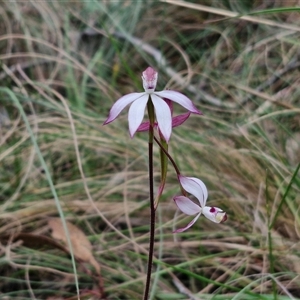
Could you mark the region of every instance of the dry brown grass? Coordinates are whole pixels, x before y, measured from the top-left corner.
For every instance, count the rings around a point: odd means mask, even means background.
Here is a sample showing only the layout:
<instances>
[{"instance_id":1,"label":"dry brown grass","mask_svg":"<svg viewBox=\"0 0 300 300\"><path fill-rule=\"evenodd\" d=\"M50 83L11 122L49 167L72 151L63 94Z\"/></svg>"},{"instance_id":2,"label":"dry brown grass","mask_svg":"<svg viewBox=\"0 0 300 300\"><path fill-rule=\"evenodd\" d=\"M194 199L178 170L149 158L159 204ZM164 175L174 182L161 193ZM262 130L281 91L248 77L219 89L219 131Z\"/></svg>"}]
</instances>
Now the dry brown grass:
<instances>
[{"instance_id":1,"label":"dry brown grass","mask_svg":"<svg viewBox=\"0 0 300 300\"><path fill-rule=\"evenodd\" d=\"M294 177L289 193L285 194L300 159L299 127L299 30L298 10L227 19L234 10L251 11L285 7L284 3L259 1L242 4L237 1L211 1L205 9L196 4L187 9L172 1L153 2L125 1L63 2L55 1L5 2L0 5L0 72L1 86L8 87L21 102L49 171L66 219L82 230L91 243L94 257L100 264L105 290L109 299L141 299L145 277L149 214L148 202L147 137L139 132L133 140L129 138L125 113L109 126L102 126L111 104L123 94L141 90L140 74L149 64L159 70L159 89L166 87L179 90L190 96L204 113L203 117L193 116L183 126L174 130L169 149L184 174L201 178L209 186L209 204L224 208L230 217L226 223L216 226L202 217L191 230L183 234L172 235L173 229L188 219L177 212L172 198L179 190L175 174L171 167L158 218L153 299L213 299L256 299L295 299L300 296L299 278L300 268L299 175ZM0 295L9 299L51 299L75 299L74 274L69 256L53 243L47 244L37 236L50 237L48 220L59 215L46 176L19 111L8 96L1 89L0 116L0 214L1 256ZM98 299L101 293L99 278L92 267L79 259L77 263L81 299ZM155 148L155 177L159 181L159 156Z\"/></svg>"}]
</instances>

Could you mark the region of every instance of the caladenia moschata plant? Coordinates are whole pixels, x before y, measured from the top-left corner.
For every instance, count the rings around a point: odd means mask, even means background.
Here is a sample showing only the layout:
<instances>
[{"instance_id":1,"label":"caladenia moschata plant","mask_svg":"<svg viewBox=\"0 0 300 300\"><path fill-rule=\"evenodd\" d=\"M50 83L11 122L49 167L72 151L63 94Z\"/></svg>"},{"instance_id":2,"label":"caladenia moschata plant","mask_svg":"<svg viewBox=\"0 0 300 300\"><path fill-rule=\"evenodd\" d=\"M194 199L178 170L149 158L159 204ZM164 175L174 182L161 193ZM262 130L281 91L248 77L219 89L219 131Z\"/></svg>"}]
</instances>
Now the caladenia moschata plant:
<instances>
[{"instance_id":1,"label":"caladenia moschata plant","mask_svg":"<svg viewBox=\"0 0 300 300\"><path fill-rule=\"evenodd\" d=\"M130 136L133 137L136 132L141 132L148 131L149 135L148 142L149 168L149 188L151 219L150 222L150 234L148 264L146 283L144 293L144 300L148 299L150 287L152 265L154 244L155 226L155 213L166 182L168 160L172 163L176 172L182 195L174 197L174 201L180 210L187 215L196 215L192 221L184 227L173 231L176 233L183 232L192 226L197 220L201 214L210 220L216 223L220 223L226 221L227 217L226 213L219 208L206 206L206 201L208 196L208 192L204 183L199 178L182 176L175 162L168 152L168 145L171 135L173 127L180 126L192 113L200 115L201 113L195 106L191 100L184 95L176 91L164 90L159 92L155 91L158 77L158 73L152 68L148 67L142 74L143 85L145 92L137 93L131 93L120 98L113 104L108 117L104 124L105 125L115 120L126 106L130 104L128 115L128 119ZM160 148L161 164L161 182L156 197L154 197L153 162L153 144L154 140ZM187 109L187 113L173 117L173 104L174 102ZM196 197L199 203L197 204L186 196L189 193ZM149 121L143 122L146 106L147 106Z\"/></svg>"}]
</instances>

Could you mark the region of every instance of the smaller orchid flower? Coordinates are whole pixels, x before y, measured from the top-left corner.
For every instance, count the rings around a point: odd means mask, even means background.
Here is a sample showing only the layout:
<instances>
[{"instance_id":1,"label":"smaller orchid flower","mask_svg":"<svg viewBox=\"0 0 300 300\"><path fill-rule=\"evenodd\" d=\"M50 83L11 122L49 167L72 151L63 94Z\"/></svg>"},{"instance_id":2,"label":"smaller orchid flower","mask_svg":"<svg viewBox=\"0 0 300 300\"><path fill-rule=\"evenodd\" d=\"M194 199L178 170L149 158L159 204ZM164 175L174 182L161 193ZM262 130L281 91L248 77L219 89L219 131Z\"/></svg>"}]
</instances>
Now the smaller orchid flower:
<instances>
[{"instance_id":1,"label":"smaller orchid flower","mask_svg":"<svg viewBox=\"0 0 300 300\"><path fill-rule=\"evenodd\" d=\"M187 192L195 196L199 202L199 206L187 197L183 196L178 196L174 197L174 200L179 209L184 213L188 215L193 215L197 214L195 218L186 226L182 228L178 229L174 231L176 233L185 231L189 228L197 221L201 214L213 222L217 223L221 223L227 221L227 216L225 212L219 208L206 206L207 196L208 198L208 192L206 187L204 183L200 179L192 177L187 177L179 175L178 178L183 189Z\"/></svg>"},{"instance_id":2,"label":"smaller orchid flower","mask_svg":"<svg viewBox=\"0 0 300 300\"><path fill-rule=\"evenodd\" d=\"M145 92L139 93L131 93L122 97L115 102L111 109L108 117L104 124L105 125L115 120L127 105L131 104L128 115L129 127L129 131L132 138L142 123L148 101L152 101L155 111L157 123L161 133L166 141L168 142L170 138L172 130L172 119L170 107L163 98L165 98L171 101L178 103L192 113L201 114L201 112L196 108L191 100L184 95L176 91L166 90L158 92L155 92L157 82L158 74L153 68L149 67L142 74L143 85Z\"/></svg>"}]
</instances>

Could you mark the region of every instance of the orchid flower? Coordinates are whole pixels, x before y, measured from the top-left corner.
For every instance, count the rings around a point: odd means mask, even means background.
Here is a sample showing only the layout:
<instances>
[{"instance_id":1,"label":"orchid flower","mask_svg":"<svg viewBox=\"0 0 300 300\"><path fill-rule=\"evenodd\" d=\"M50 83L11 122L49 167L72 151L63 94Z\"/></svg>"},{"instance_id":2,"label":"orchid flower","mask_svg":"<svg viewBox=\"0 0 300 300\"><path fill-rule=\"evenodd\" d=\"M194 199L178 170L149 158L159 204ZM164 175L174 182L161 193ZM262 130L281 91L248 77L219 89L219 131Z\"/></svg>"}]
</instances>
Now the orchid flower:
<instances>
[{"instance_id":1,"label":"orchid flower","mask_svg":"<svg viewBox=\"0 0 300 300\"><path fill-rule=\"evenodd\" d=\"M169 141L172 131L172 119L170 107L163 98L165 98L171 101L178 103L192 113L201 114L201 112L196 108L191 100L184 95L178 92L169 90L165 90L157 92L155 90L157 82L158 74L152 67L148 67L142 74L143 85L145 92L139 93L131 93L122 97L115 102L111 109L108 117L104 124L105 125L115 120L127 105L131 104L128 115L129 131L132 138L143 121L146 106L148 101L151 100L155 110L156 120L161 133L166 141Z\"/></svg>"},{"instance_id":2,"label":"orchid flower","mask_svg":"<svg viewBox=\"0 0 300 300\"><path fill-rule=\"evenodd\" d=\"M178 178L183 189L187 192L195 196L199 200L199 205L195 203L189 198L184 196L180 196L174 197L174 200L179 209L184 213L188 215L197 215L189 224L182 228L178 229L174 231L176 233L185 231L189 228L197 221L201 214L213 222L217 223L221 223L227 221L227 216L225 212L219 208L206 206L207 196L208 198L208 192L206 187L204 183L200 179L192 177L186 177L179 174Z\"/></svg>"}]
</instances>

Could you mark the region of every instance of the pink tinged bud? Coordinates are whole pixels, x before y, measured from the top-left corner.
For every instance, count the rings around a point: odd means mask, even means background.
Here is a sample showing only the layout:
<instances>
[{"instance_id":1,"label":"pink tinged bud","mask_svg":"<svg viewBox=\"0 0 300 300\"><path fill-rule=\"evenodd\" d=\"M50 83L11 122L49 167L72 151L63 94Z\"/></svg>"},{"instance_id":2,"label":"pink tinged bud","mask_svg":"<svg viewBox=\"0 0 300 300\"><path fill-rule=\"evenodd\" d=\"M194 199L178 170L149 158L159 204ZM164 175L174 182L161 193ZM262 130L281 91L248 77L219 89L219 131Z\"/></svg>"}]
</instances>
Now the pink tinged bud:
<instances>
[{"instance_id":1,"label":"pink tinged bud","mask_svg":"<svg viewBox=\"0 0 300 300\"><path fill-rule=\"evenodd\" d=\"M153 68L149 67L148 67L142 74L143 85L145 92L149 93L154 92L154 91L156 87L157 82L158 74Z\"/></svg>"}]
</instances>

